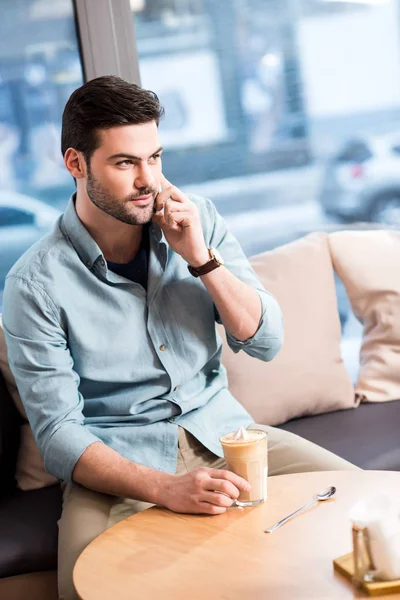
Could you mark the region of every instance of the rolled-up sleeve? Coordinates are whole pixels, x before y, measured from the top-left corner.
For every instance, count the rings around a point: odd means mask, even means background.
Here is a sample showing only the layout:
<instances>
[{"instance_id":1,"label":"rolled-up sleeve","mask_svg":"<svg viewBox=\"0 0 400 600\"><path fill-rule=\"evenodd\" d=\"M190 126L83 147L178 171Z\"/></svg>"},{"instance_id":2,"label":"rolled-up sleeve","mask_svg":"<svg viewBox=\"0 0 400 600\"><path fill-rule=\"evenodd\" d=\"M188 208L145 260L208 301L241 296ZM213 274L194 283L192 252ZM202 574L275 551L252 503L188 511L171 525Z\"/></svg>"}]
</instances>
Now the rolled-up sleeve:
<instances>
[{"instance_id":1,"label":"rolled-up sleeve","mask_svg":"<svg viewBox=\"0 0 400 600\"><path fill-rule=\"evenodd\" d=\"M13 374L35 438L44 459L46 470L57 478L68 481L72 481L72 473L76 463L88 446L101 440L92 434L84 425L84 417L82 412L84 401L79 391L79 375L73 370L73 360L68 348L66 332L61 325L59 315L49 296L33 281L23 276L7 276L3 301L3 321L10 367Z\"/></svg>"},{"instance_id":2,"label":"rolled-up sleeve","mask_svg":"<svg viewBox=\"0 0 400 600\"><path fill-rule=\"evenodd\" d=\"M278 353L282 346L284 334L283 331L283 320L281 310L276 300L271 294L264 290L256 289L261 301L262 313L258 328L253 336L244 341L238 340L226 331L226 336L228 344L232 350L236 353L242 349L251 356L267 362L272 360Z\"/></svg>"},{"instance_id":3,"label":"rolled-up sleeve","mask_svg":"<svg viewBox=\"0 0 400 600\"><path fill-rule=\"evenodd\" d=\"M235 236L230 232L225 221L219 214L211 201L206 200L206 212L208 216L208 222L204 223L206 240L209 246L216 248L222 255L226 268L242 281L255 289L259 296L261 304L261 317L257 330L253 336L244 341L237 340L227 331L226 336L229 347L236 353L243 349L249 355L264 361L270 361L276 356L283 344L284 330L282 313L277 301L263 286L257 277ZM223 324L216 309L215 310L217 323Z\"/></svg>"}]
</instances>

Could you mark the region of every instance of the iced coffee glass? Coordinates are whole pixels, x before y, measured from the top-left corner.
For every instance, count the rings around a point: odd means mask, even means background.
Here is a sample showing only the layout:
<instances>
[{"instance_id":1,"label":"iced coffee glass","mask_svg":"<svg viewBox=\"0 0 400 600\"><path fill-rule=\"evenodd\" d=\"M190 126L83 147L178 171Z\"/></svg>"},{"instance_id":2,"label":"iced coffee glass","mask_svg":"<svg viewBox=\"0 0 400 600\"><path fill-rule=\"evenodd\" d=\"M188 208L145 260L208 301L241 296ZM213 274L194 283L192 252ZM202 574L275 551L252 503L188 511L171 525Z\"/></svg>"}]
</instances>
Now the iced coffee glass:
<instances>
[{"instance_id":1,"label":"iced coffee glass","mask_svg":"<svg viewBox=\"0 0 400 600\"><path fill-rule=\"evenodd\" d=\"M239 431L230 433L220 438L220 441L229 470L247 480L252 486L250 492L241 492L237 504L241 506L253 506L264 502L267 498L267 483L268 467L267 444L267 433L261 430L246 430L242 428Z\"/></svg>"}]
</instances>

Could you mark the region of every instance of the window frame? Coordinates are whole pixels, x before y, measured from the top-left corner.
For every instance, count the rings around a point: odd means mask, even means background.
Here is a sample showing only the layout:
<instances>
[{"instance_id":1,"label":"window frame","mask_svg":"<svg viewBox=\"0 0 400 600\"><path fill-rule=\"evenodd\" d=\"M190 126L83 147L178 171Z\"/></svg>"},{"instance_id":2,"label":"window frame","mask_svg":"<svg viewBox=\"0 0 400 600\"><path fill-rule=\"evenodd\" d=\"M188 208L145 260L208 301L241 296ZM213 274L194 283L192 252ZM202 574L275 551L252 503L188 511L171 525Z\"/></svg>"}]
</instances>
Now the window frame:
<instances>
[{"instance_id":1,"label":"window frame","mask_svg":"<svg viewBox=\"0 0 400 600\"><path fill-rule=\"evenodd\" d=\"M140 77L138 57L133 21L133 16L129 0L73 0L77 31L79 40L84 81L88 81L94 78L104 75L115 75L133 83L140 84Z\"/></svg>"}]
</instances>

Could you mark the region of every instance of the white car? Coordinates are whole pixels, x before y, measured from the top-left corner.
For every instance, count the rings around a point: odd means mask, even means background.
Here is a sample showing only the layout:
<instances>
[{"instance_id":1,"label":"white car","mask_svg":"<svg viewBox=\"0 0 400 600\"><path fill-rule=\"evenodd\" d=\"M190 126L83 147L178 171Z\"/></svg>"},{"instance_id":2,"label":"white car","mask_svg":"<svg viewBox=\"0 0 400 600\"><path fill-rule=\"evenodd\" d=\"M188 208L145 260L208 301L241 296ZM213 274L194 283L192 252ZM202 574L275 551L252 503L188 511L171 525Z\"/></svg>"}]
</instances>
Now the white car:
<instances>
[{"instance_id":1,"label":"white car","mask_svg":"<svg viewBox=\"0 0 400 600\"><path fill-rule=\"evenodd\" d=\"M4 287L5 276L16 261L30 246L42 237L49 230L61 213L60 211L38 200L13 191L0 191L0 295Z\"/></svg>"},{"instance_id":2,"label":"white car","mask_svg":"<svg viewBox=\"0 0 400 600\"><path fill-rule=\"evenodd\" d=\"M348 140L343 145L329 160L326 165L319 196L320 203L328 215L348 221L370 221L387 225L400 226L400 132L380 136L362 136Z\"/></svg>"}]
</instances>

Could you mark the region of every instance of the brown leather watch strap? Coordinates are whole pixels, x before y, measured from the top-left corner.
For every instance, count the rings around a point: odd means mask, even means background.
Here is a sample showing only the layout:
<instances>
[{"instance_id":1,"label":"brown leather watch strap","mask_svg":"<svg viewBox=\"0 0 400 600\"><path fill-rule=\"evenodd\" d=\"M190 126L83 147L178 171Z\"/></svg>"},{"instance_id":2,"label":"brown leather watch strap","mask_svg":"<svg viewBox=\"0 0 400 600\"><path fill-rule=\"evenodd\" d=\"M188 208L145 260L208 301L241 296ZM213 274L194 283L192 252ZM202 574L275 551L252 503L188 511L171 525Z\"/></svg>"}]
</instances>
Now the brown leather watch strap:
<instances>
[{"instance_id":1,"label":"brown leather watch strap","mask_svg":"<svg viewBox=\"0 0 400 600\"><path fill-rule=\"evenodd\" d=\"M204 275L212 271L222 265L223 263L218 260L214 255L211 248L210 250L209 248L210 260L203 265L199 267L193 267L190 265L188 265L188 269L191 274L195 277L200 277L198 276Z\"/></svg>"},{"instance_id":2,"label":"brown leather watch strap","mask_svg":"<svg viewBox=\"0 0 400 600\"><path fill-rule=\"evenodd\" d=\"M200 277L198 276L204 275L221 266L219 262L214 258L209 261L200 267L195 268L188 265L188 269L191 274L195 277Z\"/></svg>"}]
</instances>

